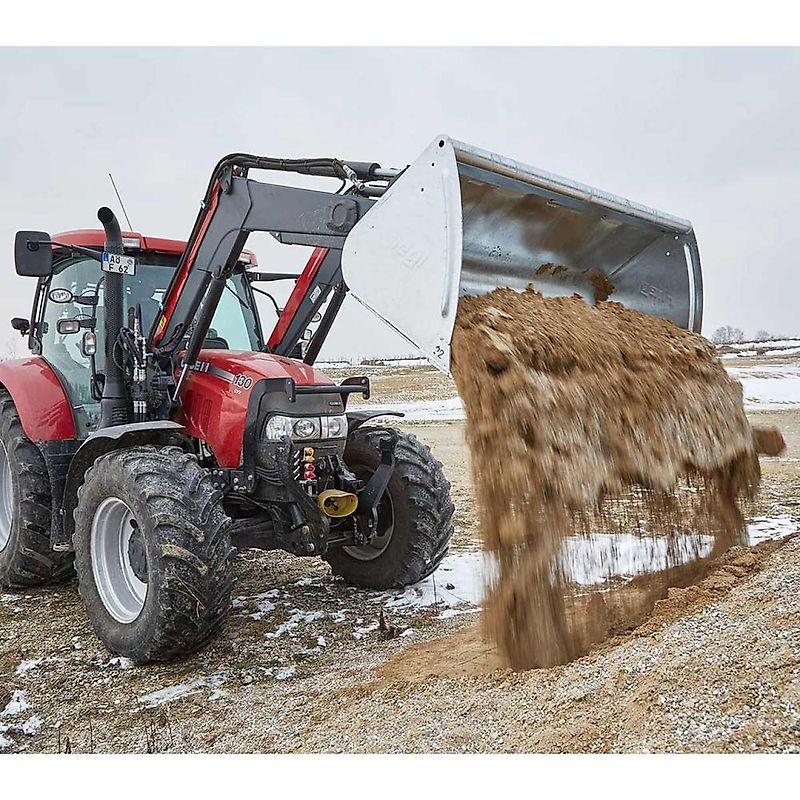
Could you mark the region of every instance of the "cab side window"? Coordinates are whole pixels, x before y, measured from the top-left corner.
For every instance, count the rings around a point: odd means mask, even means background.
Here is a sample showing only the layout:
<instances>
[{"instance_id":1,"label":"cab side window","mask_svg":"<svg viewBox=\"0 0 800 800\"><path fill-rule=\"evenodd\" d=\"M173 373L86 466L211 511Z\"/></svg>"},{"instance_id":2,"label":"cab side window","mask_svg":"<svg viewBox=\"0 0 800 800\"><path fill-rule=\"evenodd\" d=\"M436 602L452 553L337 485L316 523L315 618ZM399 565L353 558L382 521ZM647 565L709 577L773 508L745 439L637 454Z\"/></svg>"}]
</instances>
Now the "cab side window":
<instances>
[{"instance_id":1,"label":"cab side window","mask_svg":"<svg viewBox=\"0 0 800 800\"><path fill-rule=\"evenodd\" d=\"M96 292L100 272L95 261L81 257L58 264L44 293L43 306L39 328L42 354L55 370L63 384L75 414L79 439L93 430L99 417L99 402L91 396L91 362L81 351L82 333L70 334L59 334L57 324L60 319L91 319L92 307L75 303L72 298L77 295ZM102 318L102 305L98 307L98 319ZM98 349L102 346L102 342L98 342ZM99 299L102 304L102 291Z\"/></svg>"}]
</instances>

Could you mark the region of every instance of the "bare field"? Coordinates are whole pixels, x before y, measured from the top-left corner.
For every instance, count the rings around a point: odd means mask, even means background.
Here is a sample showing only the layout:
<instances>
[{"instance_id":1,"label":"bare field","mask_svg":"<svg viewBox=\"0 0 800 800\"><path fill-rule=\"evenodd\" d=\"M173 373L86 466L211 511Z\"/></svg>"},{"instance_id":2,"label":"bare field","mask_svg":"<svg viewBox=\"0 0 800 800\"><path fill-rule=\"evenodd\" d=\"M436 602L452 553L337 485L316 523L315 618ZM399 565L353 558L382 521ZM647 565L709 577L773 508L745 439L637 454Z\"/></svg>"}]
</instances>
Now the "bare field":
<instances>
[{"instance_id":1,"label":"bare field","mask_svg":"<svg viewBox=\"0 0 800 800\"><path fill-rule=\"evenodd\" d=\"M352 589L333 579L323 561L246 550L237 557L234 611L222 636L201 654L174 664L136 667L111 655L95 637L85 618L75 583L30 593L0 594L0 712L0 752L334 752L800 751L800 538L791 535L727 553L698 586L671 591L641 628L604 643L571 665L518 673L501 670L491 647L481 639L476 622L480 604L477 530L462 421L408 426L445 464L457 510L452 554L433 578L404 592L373 593ZM749 513L755 533L766 536L779 527L782 536L800 527L800 409L752 413L753 422L779 425L789 445L784 457L763 459L764 488ZM432 369L372 368L373 403L446 400L455 394L451 383Z\"/></svg>"}]
</instances>

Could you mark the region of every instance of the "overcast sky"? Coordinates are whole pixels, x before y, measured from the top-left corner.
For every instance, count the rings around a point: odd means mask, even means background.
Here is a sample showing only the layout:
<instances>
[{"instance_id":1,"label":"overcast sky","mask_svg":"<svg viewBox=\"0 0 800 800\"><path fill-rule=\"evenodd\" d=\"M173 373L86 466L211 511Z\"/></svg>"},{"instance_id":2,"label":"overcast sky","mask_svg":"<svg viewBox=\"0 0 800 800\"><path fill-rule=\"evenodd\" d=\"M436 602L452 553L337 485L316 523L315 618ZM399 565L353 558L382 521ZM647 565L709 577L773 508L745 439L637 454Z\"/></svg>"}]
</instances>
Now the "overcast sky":
<instances>
[{"instance_id":1,"label":"overcast sky","mask_svg":"<svg viewBox=\"0 0 800 800\"><path fill-rule=\"evenodd\" d=\"M20 228L54 231L96 226L96 209L105 203L119 210L106 173L113 172L136 230L178 239L187 237L213 165L225 152L244 151L279 157L334 156L401 166L411 162L436 134L442 133L692 220L700 248L705 288L704 334L723 324L800 335L797 306L800 286L800 49L239 49L168 50L128 49L0 49L0 239L6 243L6 288L0 295L0 321L29 312L33 281L14 276L13 235ZM409 346L348 300L322 355L407 354ZM290 266L298 254L284 255L261 239L253 243L263 268ZM264 311L265 327L270 328L274 314Z\"/></svg>"}]
</instances>

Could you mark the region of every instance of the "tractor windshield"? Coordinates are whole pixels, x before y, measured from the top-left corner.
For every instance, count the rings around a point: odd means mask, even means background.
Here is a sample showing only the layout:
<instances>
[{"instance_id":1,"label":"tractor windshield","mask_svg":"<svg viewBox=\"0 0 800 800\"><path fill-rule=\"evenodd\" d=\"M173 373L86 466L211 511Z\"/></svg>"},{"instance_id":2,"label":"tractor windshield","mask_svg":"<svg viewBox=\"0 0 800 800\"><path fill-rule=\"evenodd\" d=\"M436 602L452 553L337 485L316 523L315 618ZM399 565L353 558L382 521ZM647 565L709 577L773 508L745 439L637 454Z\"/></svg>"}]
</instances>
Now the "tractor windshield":
<instances>
[{"instance_id":1,"label":"tractor windshield","mask_svg":"<svg viewBox=\"0 0 800 800\"><path fill-rule=\"evenodd\" d=\"M82 353L81 345L83 328L80 334L59 334L57 324L60 319L91 319L93 306L75 302L74 297L81 295L97 296L96 316L97 354L104 353L104 328L103 273L98 262L80 254L56 261L52 276L45 288L37 332L43 355L59 373L68 391L82 438L94 429L99 418L99 402L92 394L91 361ZM262 336L254 309L254 298L243 273L236 273L227 283L206 340L207 347L249 351L262 349ZM142 330L146 336L160 309L160 303L177 264L177 257L146 253L136 255L136 274L123 276L124 318L127 324L137 307L141 309ZM98 361L98 369L102 372L102 356Z\"/></svg>"}]
</instances>

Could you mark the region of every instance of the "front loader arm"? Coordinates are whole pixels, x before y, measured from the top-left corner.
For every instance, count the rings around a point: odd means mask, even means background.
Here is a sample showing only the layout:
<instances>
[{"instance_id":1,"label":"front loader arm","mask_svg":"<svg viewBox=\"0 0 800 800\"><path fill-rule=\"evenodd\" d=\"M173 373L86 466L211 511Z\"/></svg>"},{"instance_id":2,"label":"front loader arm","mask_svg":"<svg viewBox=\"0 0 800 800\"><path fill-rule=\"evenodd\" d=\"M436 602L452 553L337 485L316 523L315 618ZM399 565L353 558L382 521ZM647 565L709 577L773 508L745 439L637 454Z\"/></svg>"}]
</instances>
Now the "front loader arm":
<instances>
[{"instance_id":1,"label":"front loader arm","mask_svg":"<svg viewBox=\"0 0 800 800\"><path fill-rule=\"evenodd\" d=\"M165 294L162 309L149 336L150 349L165 367L182 347L189 331L191 335L182 360L183 367L193 363L206 335L228 277L232 274L250 233L256 231L271 232L281 243L317 246L319 265L326 279L325 293L329 292L336 278L341 282L340 255L347 235L374 203L370 198L258 182L247 177L250 168L270 169L333 177L374 176L378 165L351 162L347 165L335 160L287 161L240 155L224 158L214 171L203 205L175 274ZM297 284L304 295L295 297L294 312L304 311L295 322L294 313L280 319L281 335L270 342L277 353L290 350L289 340L302 334L307 306L316 305L322 291L316 293L312 280Z\"/></svg>"}]
</instances>

